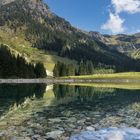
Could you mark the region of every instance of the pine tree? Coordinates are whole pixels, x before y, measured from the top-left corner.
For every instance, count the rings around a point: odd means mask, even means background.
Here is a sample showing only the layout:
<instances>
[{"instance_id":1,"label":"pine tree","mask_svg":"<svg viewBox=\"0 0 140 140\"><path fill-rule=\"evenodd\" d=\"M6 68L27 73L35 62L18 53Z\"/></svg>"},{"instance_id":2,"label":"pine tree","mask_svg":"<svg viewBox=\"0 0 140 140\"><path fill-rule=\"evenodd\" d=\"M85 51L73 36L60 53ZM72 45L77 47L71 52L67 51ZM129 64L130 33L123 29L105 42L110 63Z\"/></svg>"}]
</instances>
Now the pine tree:
<instances>
[{"instance_id":1,"label":"pine tree","mask_svg":"<svg viewBox=\"0 0 140 140\"><path fill-rule=\"evenodd\" d=\"M70 76L74 76L75 74L76 69L74 65L70 64L68 65L67 66L67 75Z\"/></svg>"},{"instance_id":2,"label":"pine tree","mask_svg":"<svg viewBox=\"0 0 140 140\"><path fill-rule=\"evenodd\" d=\"M78 74L81 75L86 75L86 66L83 61L82 59L79 65L79 67Z\"/></svg>"},{"instance_id":3,"label":"pine tree","mask_svg":"<svg viewBox=\"0 0 140 140\"><path fill-rule=\"evenodd\" d=\"M68 76L68 72L67 65L61 63L60 76Z\"/></svg>"},{"instance_id":4,"label":"pine tree","mask_svg":"<svg viewBox=\"0 0 140 140\"><path fill-rule=\"evenodd\" d=\"M87 61L86 64L87 74L89 74L89 75L94 73L94 67L92 61Z\"/></svg>"},{"instance_id":5,"label":"pine tree","mask_svg":"<svg viewBox=\"0 0 140 140\"><path fill-rule=\"evenodd\" d=\"M57 65L56 63L53 71L55 77L59 77L60 76L61 68L61 63L59 62L57 62Z\"/></svg>"},{"instance_id":6,"label":"pine tree","mask_svg":"<svg viewBox=\"0 0 140 140\"><path fill-rule=\"evenodd\" d=\"M36 78L44 78L48 75L46 75L46 71L43 64L41 63L37 63L35 67L35 70Z\"/></svg>"}]
</instances>

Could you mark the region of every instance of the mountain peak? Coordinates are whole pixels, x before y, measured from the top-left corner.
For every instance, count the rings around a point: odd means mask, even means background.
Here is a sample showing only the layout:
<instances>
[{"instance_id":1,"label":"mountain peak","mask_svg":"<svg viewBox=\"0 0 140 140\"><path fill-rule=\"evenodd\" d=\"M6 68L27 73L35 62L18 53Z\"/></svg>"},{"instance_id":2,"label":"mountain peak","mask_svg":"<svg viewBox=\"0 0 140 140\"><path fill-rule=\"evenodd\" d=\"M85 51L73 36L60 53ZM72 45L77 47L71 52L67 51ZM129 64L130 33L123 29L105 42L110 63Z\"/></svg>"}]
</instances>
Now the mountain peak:
<instances>
[{"instance_id":1,"label":"mountain peak","mask_svg":"<svg viewBox=\"0 0 140 140\"><path fill-rule=\"evenodd\" d=\"M92 31L91 32L90 30L89 35L96 40L103 42L105 42L106 41L103 35L98 32Z\"/></svg>"},{"instance_id":2,"label":"mountain peak","mask_svg":"<svg viewBox=\"0 0 140 140\"><path fill-rule=\"evenodd\" d=\"M11 3L15 1L25 1L26 3L26 0L0 0L0 4L5 5ZM43 2L43 0L28 0L28 2L37 3Z\"/></svg>"}]
</instances>

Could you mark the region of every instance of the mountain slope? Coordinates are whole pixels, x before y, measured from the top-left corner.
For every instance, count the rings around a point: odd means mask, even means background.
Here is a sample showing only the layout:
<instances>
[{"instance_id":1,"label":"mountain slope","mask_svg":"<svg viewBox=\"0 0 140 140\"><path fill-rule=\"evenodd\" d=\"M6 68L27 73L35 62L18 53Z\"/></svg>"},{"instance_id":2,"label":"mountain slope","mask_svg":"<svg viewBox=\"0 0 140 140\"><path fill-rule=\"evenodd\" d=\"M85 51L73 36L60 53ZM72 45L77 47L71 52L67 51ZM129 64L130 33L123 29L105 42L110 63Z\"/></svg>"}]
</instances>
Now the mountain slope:
<instances>
[{"instance_id":1,"label":"mountain slope","mask_svg":"<svg viewBox=\"0 0 140 140\"><path fill-rule=\"evenodd\" d=\"M28 1L20 0L6 0L8 1L3 0L3 3L9 2L8 3L1 6L0 9L0 36L0 42L4 44L8 44L14 50L24 56L30 61L34 62L35 61L44 62L45 65L50 72L53 68L58 59L60 62L64 62L65 59L67 64L68 63L72 63L76 64L76 62L74 61L69 60L65 58L62 58L54 54L54 53L50 55L42 51L35 48L31 47L36 41L49 31L51 27L46 24L45 27L44 26L41 20L42 18L42 12L45 18L50 17L51 20L52 13L48 11L48 7L40 2L39 1L37 2L33 0ZM41 33L43 29L44 28L45 28L45 31L43 31L43 35ZM31 12L35 11L36 11L35 14ZM36 6L38 6L37 11L36 10ZM40 10L42 9L46 9L44 11ZM38 30L37 28L36 30L36 26L40 29ZM33 31L28 31L31 30Z\"/></svg>"},{"instance_id":2,"label":"mountain slope","mask_svg":"<svg viewBox=\"0 0 140 140\"><path fill-rule=\"evenodd\" d=\"M8 44L11 48L27 58L29 61L34 62L38 61L43 62L48 70L52 71L54 66L57 61L61 61L61 62L78 64L82 60L86 61L91 60L96 67L100 66L104 67L109 66L116 69L118 71L139 70L138 62L114 50L110 50L108 46L103 43L95 38L92 37L88 34L74 27L68 22L64 19L59 17L50 11L47 5L40 0L2 0L0 4L0 42L3 43Z\"/></svg>"},{"instance_id":3,"label":"mountain slope","mask_svg":"<svg viewBox=\"0 0 140 140\"><path fill-rule=\"evenodd\" d=\"M133 58L138 59L140 58L140 33L129 35L122 34L114 35L103 35L99 33L95 32L89 32L89 34L92 38L96 38L95 39L104 43L110 47L112 49L116 50L129 56Z\"/></svg>"},{"instance_id":4,"label":"mountain slope","mask_svg":"<svg viewBox=\"0 0 140 140\"><path fill-rule=\"evenodd\" d=\"M118 49L119 51L124 53L136 59L139 59L140 57L139 53L138 53L140 49L140 34L126 35L122 35L124 34L120 35L119 35L108 37L110 44L111 45L113 46L111 47L116 47L117 51Z\"/></svg>"}]
</instances>

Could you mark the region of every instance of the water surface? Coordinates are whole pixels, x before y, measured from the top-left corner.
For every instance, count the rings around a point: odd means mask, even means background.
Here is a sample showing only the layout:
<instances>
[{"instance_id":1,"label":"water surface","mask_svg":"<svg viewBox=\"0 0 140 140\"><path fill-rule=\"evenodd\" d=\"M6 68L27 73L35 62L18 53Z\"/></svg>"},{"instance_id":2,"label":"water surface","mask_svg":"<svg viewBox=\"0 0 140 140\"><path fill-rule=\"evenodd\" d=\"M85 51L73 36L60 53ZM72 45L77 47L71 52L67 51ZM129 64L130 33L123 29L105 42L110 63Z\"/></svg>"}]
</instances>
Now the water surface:
<instances>
[{"instance_id":1,"label":"water surface","mask_svg":"<svg viewBox=\"0 0 140 140\"><path fill-rule=\"evenodd\" d=\"M131 127L140 128L140 89L131 89L111 88L111 86L105 89L105 86L97 87L93 86L67 85L54 85L49 86L42 84L30 84L8 85L4 84L0 86L0 129L2 133L0 135L2 138L7 137L10 139L12 137L27 137L32 138L36 137L36 139L42 138L46 139L54 134L59 139L63 140L67 139L72 135L80 133L81 131L90 130L99 130L104 128L115 127Z\"/></svg>"}]
</instances>

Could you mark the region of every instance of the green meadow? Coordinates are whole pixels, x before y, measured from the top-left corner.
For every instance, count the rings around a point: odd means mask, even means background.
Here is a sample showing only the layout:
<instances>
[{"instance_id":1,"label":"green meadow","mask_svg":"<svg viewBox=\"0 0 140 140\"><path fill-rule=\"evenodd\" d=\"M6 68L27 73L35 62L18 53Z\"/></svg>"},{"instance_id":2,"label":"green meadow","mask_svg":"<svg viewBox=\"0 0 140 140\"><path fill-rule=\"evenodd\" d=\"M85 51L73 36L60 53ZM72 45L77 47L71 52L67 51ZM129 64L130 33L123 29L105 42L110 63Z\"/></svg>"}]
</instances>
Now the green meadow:
<instances>
[{"instance_id":1,"label":"green meadow","mask_svg":"<svg viewBox=\"0 0 140 140\"><path fill-rule=\"evenodd\" d=\"M98 74L88 75L74 76L69 76L64 78L69 78L84 79L121 79L119 80L123 79L127 79L130 80L128 79L132 80L130 79L135 80L140 80L140 72L128 72L124 73L120 73L106 74Z\"/></svg>"}]
</instances>

